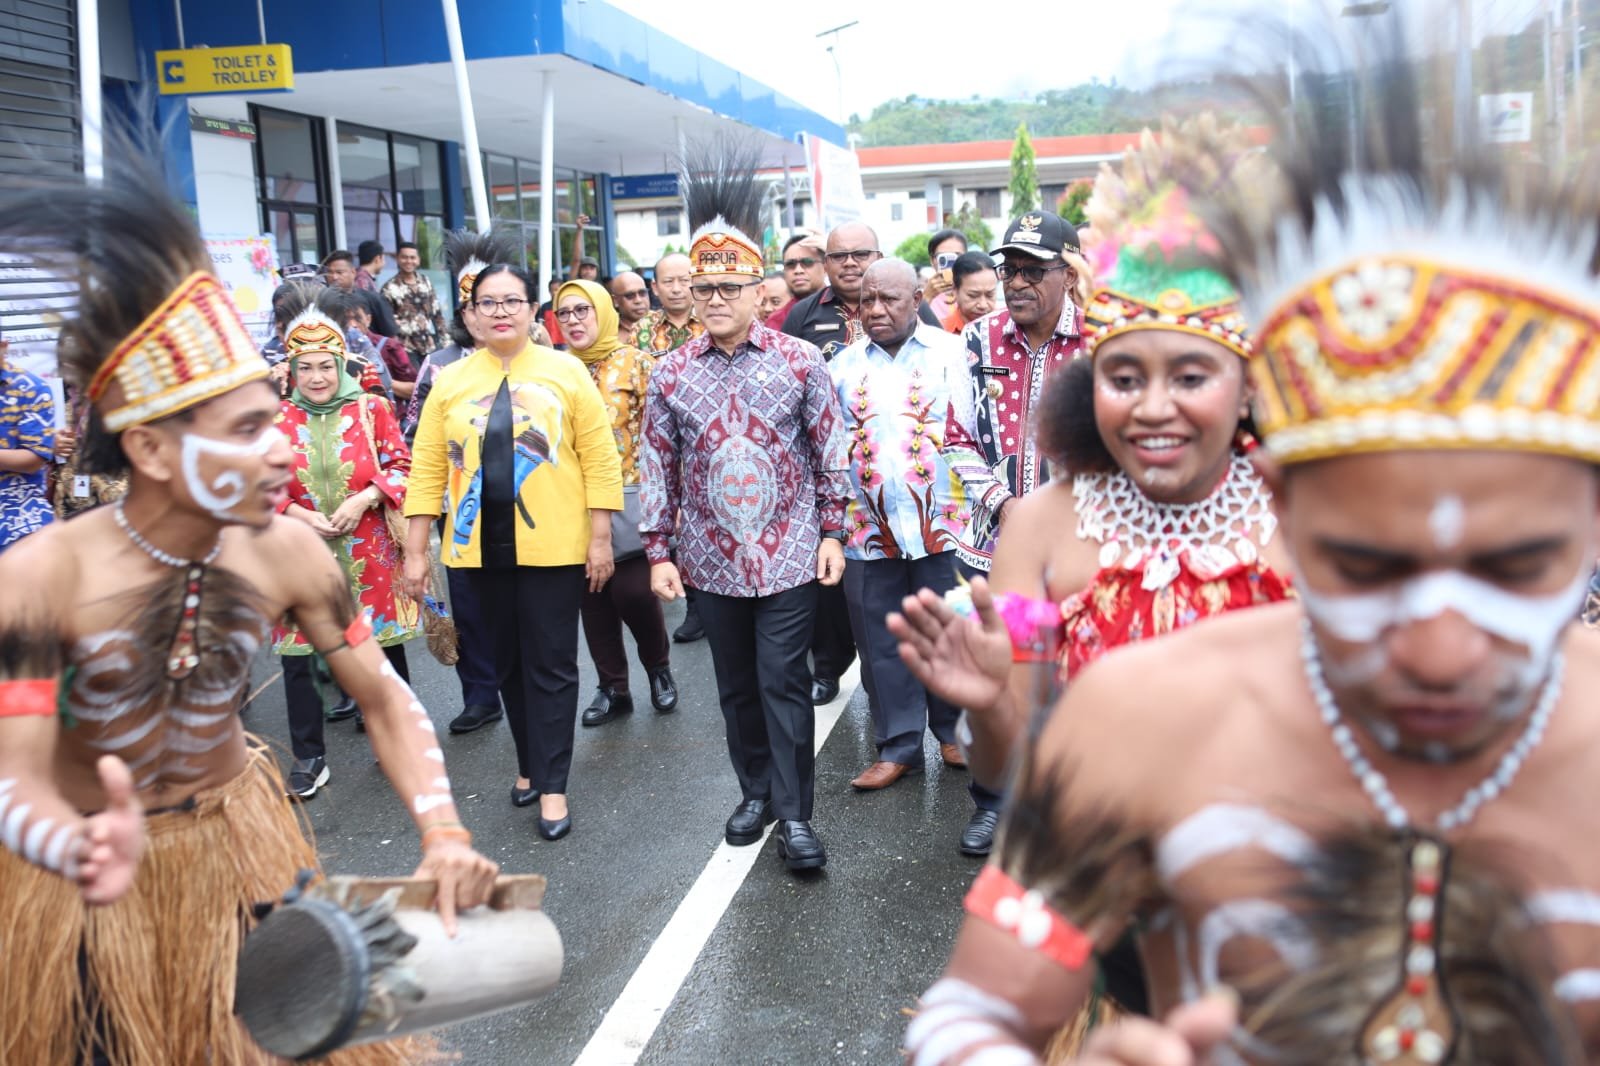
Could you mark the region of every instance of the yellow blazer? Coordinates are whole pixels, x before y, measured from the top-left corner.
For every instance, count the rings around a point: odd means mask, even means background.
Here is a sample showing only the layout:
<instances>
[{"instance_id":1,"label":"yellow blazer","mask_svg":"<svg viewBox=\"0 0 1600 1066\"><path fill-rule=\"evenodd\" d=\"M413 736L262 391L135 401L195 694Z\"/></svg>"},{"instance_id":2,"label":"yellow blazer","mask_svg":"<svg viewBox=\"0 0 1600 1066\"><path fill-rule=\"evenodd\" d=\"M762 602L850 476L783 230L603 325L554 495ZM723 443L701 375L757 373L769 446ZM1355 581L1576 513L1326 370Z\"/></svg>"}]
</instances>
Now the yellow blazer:
<instances>
[{"instance_id":1,"label":"yellow blazer","mask_svg":"<svg viewBox=\"0 0 1600 1066\"><path fill-rule=\"evenodd\" d=\"M510 383L515 438L514 475L517 480L516 545L518 565L553 566L585 563L590 539L590 509L620 511L623 506L621 467L610 416L587 369L575 356L529 343L514 357L507 372L498 357L484 348L444 368L437 376L420 414L405 505L406 516L447 516L441 560L450 567L480 567L481 452L489 412L503 379Z\"/></svg>"}]
</instances>

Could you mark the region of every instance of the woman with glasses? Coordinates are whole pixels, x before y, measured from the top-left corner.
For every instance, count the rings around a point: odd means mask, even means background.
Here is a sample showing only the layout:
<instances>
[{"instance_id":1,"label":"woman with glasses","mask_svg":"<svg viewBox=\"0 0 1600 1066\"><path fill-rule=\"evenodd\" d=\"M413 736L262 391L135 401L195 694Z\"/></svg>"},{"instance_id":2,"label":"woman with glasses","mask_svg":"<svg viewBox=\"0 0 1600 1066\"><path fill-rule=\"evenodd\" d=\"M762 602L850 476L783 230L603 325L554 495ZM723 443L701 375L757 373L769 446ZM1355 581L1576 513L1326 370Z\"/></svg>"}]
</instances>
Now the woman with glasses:
<instances>
[{"instance_id":1,"label":"woman with glasses","mask_svg":"<svg viewBox=\"0 0 1600 1066\"><path fill-rule=\"evenodd\" d=\"M623 506L621 466L607 411L581 362L529 341L535 283L522 269L495 263L478 272L469 291L482 347L439 373L423 406L415 440L412 480L405 512L410 519L405 576L407 591L420 598L428 586L428 529L444 508L443 564L473 573L484 622L494 636L496 672L519 763L511 800L518 807L539 803L538 832L547 840L560 839L573 827L566 796L578 701L577 632L582 594L602 588L613 572L611 514Z\"/></svg>"},{"instance_id":2,"label":"woman with glasses","mask_svg":"<svg viewBox=\"0 0 1600 1066\"><path fill-rule=\"evenodd\" d=\"M617 519L622 526L614 535L614 573L601 589L586 592L581 608L585 637L599 677L599 691L581 716L583 726L598 726L633 709L622 629L624 621L632 634L649 681L652 705L659 713L670 713L677 708L678 694L670 670L670 648L661 605L650 589L650 566L639 535L639 449L647 390L654 358L618 340L618 315L606 291L594 282L579 280L566 282L557 293L555 314L573 353L586 365L605 404L621 463L624 506Z\"/></svg>"}]
</instances>

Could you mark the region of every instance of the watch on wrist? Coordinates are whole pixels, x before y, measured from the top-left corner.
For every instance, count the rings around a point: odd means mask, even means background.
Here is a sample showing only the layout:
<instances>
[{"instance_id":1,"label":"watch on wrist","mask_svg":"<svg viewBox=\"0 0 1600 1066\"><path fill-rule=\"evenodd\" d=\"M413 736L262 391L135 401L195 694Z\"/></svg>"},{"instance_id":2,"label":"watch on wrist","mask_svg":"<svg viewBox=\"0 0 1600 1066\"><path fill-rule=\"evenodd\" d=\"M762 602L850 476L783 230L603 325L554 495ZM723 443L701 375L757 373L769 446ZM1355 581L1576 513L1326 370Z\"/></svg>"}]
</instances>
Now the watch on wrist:
<instances>
[{"instance_id":1,"label":"watch on wrist","mask_svg":"<svg viewBox=\"0 0 1600 1066\"><path fill-rule=\"evenodd\" d=\"M834 540L841 543L845 541L846 537L844 530L832 530L821 532L824 539Z\"/></svg>"}]
</instances>

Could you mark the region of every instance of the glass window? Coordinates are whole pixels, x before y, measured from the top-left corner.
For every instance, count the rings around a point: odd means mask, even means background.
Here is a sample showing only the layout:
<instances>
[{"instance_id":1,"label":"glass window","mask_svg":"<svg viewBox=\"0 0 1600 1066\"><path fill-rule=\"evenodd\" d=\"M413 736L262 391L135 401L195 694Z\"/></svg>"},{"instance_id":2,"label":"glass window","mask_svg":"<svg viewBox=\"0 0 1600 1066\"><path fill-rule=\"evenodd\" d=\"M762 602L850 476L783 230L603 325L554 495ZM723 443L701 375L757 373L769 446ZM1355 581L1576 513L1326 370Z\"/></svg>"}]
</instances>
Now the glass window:
<instances>
[{"instance_id":1,"label":"glass window","mask_svg":"<svg viewBox=\"0 0 1600 1066\"><path fill-rule=\"evenodd\" d=\"M495 217L501 219L518 220L520 216L518 201L517 170L515 161L510 158L490 155L486 161L485 180L491 205L491 210Z\"/></svg>"},{"instance_id":2,"label":"glass window","mask_svg":"<svg viewBox=\"0 0 1600 1066\"><path fill-rule=\"evenodd\" d=\"M657 235L663 237L679 235L681 231L681 216L678 208L661 208L656 210Z\"/></svg>"},{"instance_id":3,"label":"glass window","mask_svg":"<svg viewBox=\"0 0 1600 1066\"><path fill-rule=\"evenodd\" d=\"M904 204L899 202L891 204L891 221L899 222L903 220L904 212Z\"/></svg>"},{"instance_id":4,"label":"glass window","mask_svg":"<svg viewBox=\"0 0 1600 1066\"><path fill-rule=\"evenodd\" d=\"M387 136L381 132L368 130L341 123L337 133L341 185L347 216L347 230L350 226L349 213L357 209L392 210L394 206L393 185ZM352 234L350 244L358 243Z\"/></svg>"},{"instance_id":5,"label":"glass window","mask_svg":"<svg viewBox=\"0 0 1600 1066\"><path fill-rule=\"evenodd\" d=\"M264 199L308 203L319 202L318 187L319 170L316 137L320 130L309 117L265 110L256 113L261 176L261 194Z\"/></svg>"},{"instance_id":6,"label":"glass window","mask_svg":"<svg viewBox=\"0 0 1600 1066\"><path fill-rule=\"evenodd\" d=\"M395 134L392 139L395 186L401 209L418 214L443 214L444 208L439 143Z\"/></svg>"},{"instance_id":7,"label":"glass window","mask_svg":"<svg viewBox=\"0 0 1600 1066\"><path fill-rule=\"evenodd\" d=\"M1001 202L1001 189L979 189L974 192L976 201L975 206L980 217L987 218L999 217L1002 213Z\"/></svg>"}]
</instances>

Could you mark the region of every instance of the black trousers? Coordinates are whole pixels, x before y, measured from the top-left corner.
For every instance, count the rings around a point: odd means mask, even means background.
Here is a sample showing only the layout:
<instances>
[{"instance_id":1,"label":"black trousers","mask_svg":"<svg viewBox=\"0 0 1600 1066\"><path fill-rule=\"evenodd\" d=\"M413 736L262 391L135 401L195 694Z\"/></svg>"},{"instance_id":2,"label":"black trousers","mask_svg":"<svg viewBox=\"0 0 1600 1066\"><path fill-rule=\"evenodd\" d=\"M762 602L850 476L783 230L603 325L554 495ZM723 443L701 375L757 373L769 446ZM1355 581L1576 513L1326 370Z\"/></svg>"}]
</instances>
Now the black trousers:
<instances>
[{"instance_id":1,"label":"black trousers","mask_svg":"<svg viewBox=\"0 0 1600 1066\"><path fill-rule=\"evenodd\" d=\"M775 817L784 820L810 820L813 808L815 712L810 700L811 673L806 662L816 609L818 584L814 581L783 592L761 597L731 597L698 591L698 610L710 644L731 761L745 800L768 799Z\"/></svg>"},{"instance_id":2,"label":"black trousers","mask_svg":"<svg viewBox=\"0 0 1600 1066\"><path fill-rule=\"evenodd\" d=\"M517 753L518 773L540 792L565 795L572 756L578 697L577 638L580 606L586 583L583 564L543 567L480 568L472 572L484 623L491 636L499 690Z\"/></svg>"},{"instance_id":3,"label":"black trousers","mask_svg":"<svg viewBox=\"0 0 1600 1066\"><path fill-rule=\"evenodd\" d=\"M653 673L669 666L670 648L661 603L650 589L650 563L646 556L641 555L617 563L613 575L599 593L584 592L581 608L584 635L602 687L621 695L630 692L627 657L622 637L622 625L626 624L635 641L640 661L647 673Z\"/></svg>"},{"instance_id":4,"label":"black trousers","mask_svg":"<svg viewBox=\"0 0 1600 1066\"><path fill-rule=\"evenodd\" d=\"M928 692L899 658L897 640L889 633L885 620L889 613L900 609L902 599L925 587L942 595L956 584L955 553L951 551L918 559L848 560L843 580L852 630L862 657L861 678L868 692L876 746L881 760L920 766L923 760L923 730L929 728L940 743L954 743L961 709Z\"/></svg>"},{"instance_id":5,"label":"black trousers","mask_svg":"<svg viewBox=\"0 0 1600 1066\"><path fill-rule=\"evenodd\" d=\"M323 701L313 674L313 655L281 655L292 753L297 761L326 756ZM389 662L401 678L409 682L409 672L403 643L381 648ZM330 682L330 689L337 689Z\"/></svg>"},{"instance_id":6,"label":"black trousers","mask_svg":"<svg viewBox=\"0 0 1600 1066\"><path fill-rule=\"evenodd\" d=\"M449 591L451 615L457 629L459 658L455 670L461 687L464 706L498 707L500 703L497 674L493 656L493 639L482 620L481 609L469 570L462 568L445 568Z\"/></svg>"},{"instance_id":7,"label":"black trousers","mask_svg":"<svg viewBox=\"0 0 1600 1066\"><path fill-rule=\"evenodd\" d=\"M832 680L839 678L855 659L857 650L853 640L849 611L842 585L817 587L817 607L811 645L814 676Z\"/></svg>"}]
</instances>

